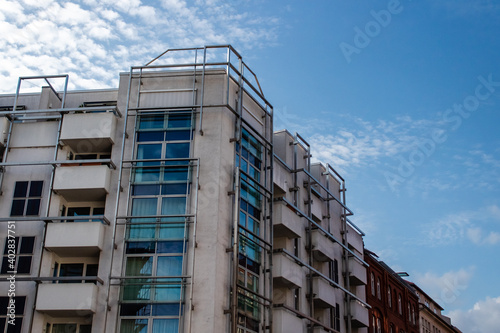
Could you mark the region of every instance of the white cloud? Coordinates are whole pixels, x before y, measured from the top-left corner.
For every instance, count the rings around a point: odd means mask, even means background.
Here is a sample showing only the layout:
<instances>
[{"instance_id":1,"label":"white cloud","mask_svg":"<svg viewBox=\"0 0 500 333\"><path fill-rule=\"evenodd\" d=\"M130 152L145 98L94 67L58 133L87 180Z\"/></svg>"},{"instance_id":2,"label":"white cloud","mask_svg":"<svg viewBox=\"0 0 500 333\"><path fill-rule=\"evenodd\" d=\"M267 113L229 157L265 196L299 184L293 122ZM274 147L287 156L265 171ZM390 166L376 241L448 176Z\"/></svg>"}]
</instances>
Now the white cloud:
<instances>
[{"instance_id":1,"label":"white cloud","mask_svg":"<svg viewBox=\"0 0 500 333\"><path fill-rule=\"evenodd\" d=\"M474 274L475 267L470 267L466 269L463 268L457 271L450 271L440 275L430 272L423 274L418 272L414 274L416 284L430 296L440 305L445 308L451 304L457 302L468 287L470 281Z\"/></svg>"},{"instance_id":2,"label":"white cloud","mask_svg":"<svg viewBox=\"0 0 500 333\"><path fill-rule=\"evenodd\" d=\"M456 212L443 217L424 225L422 229L429 245L434 246L440 246L463 242L465 239L476 245L481 246L492 246L500 243L500 232L498 222L499 217L498 213L500 209L497 205L493 205L486 208L481 208L476 211L468 211Z\"/></svg>"},{"instance_id":3,"label":"white cloud","mask_svg":"<svg viewBox=\"0 0 500 333\"><path fill-rule=\"evenodd\" d=\"M500 325L500 297L492 298L487 296L487 298L474 304L473 308L466 310L457 310L449 312L449 316L452 320L452 324L457 327L463 332L470 333L481 333L498 332Z\"/></svg>"},{"instance_id":4,"label":"white cloud","mask_svg":"<svg viewBox=\"0 0 500 333\"><path fill-rule=\"evenodd\" d=\"M201 46L209 44L232 44L241 49L273 44L277 36L276 27L280 24L275 17L263 17L255 14L255 8L249 3L244 4L228 2L221 3L217 1L197 2L151 0L146 5L140 0L126 0L122 1L106 0L99 1L91 0L58 2L51 0L23 0L19 2L7 0L0 0L0 59L0 80L2 80L1 92L12 93L15 89L18 77L25 75L50 75L71 72L70 88L90 88L95 81L95 88L116 84L119 72L126 70L132 65L143 64L169 48ZM94 72L102 73L97 77L91 77ZM252 20L242 19L249 16Z\"/></svg>"}]
</instances>

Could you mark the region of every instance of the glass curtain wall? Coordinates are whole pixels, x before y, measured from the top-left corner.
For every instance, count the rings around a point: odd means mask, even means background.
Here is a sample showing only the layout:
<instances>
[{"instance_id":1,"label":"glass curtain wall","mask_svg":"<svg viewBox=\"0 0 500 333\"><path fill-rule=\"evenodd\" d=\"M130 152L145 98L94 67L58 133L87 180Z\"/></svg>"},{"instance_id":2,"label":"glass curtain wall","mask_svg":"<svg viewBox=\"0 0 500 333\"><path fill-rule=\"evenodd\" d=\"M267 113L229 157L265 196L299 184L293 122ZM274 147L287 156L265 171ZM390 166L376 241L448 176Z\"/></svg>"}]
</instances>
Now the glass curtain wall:
<instances>
[{"instance_id":1,"label":"glass curtain wall","mask_svg":"<svg viewBox=\"0 0 500 333\"><path fill-rule=\"evenodd\" d=\"M135 134L135 159L139 160L133 170L130 200L130 224L127 228L125 250L125 280L121 295L122 301L120 311L121 333L173 333L182 332L182 318L184 311L184 292L186 281L186 256L188 241L188 211L192 179L191 165L189 161L193 131L193 114L189 111L166 111L159 113L143 114L138 116Z\"/></svg>"},{"instance_id":2,"label":"glass curtain wall","mask_svg":"<svg viewBox=\"0 0 500 333\"><path fill-rule=\"evenodd\" d=\"M242 287L238 289L238 316L237 321L238 333L259 332L259 326L261 319L261 308L259 300L261 267L262 245L259 240L261 233L260 229L261 217L262 196L259 191L261 178L262 162L262 144L243 127L242 132L241 144L236 143L236 166L240 168L241 179L239 205L239 250L238 285Z\"/></svg>"}]
</instances>

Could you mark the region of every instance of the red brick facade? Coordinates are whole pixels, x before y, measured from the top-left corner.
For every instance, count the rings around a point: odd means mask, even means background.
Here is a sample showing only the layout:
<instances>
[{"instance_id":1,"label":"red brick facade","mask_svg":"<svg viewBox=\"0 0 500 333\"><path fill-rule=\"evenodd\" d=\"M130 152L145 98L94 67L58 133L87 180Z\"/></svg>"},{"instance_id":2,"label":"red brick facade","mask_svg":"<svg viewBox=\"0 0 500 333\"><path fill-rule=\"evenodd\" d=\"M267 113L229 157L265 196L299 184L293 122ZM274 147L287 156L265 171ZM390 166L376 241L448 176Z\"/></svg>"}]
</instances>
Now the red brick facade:
<instances>
[{"instance_id":1,"label":"red brick facade","mask_svg":"<svg viewBox=\"0 0 500 333\"><path fill-rule=\"evenodd\" d=\"M366 302L372 307L369 311L370 319L369 333L419 333L419 315L418 298L412 287L383 262L378 260L375 254L369 251L365 250L365 260L370 266L367 270Z\"/></svg>"}]
</instances>

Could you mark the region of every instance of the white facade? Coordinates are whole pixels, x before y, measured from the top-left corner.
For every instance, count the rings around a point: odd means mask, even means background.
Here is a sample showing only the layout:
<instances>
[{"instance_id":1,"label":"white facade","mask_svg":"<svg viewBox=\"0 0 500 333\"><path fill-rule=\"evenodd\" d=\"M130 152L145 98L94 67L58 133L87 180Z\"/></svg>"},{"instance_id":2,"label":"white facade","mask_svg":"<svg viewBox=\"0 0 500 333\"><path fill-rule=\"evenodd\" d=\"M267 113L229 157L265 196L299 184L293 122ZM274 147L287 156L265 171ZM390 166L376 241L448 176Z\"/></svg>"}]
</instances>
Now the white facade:
<instances>
[{"instance_id":1,"label":"white facade","mask_svg":"<svg viewBox=\"0 0 500 333\"><path fill-rule=\"evenodd\" d=\"M363 332L367 310L364 306L364 286L366 282L362 235L346 217L351 214L345 203L345 182L332 168L310 164L308 144L304 140L285 131L273 133L272 107L261 92L257 79L233 48L226 46L184 50L193 55L193 64L134 66L129 73L121 73L118 89L57 92L45 86L40 93L0 95L0 149L3 155L1 166L0 245L3 251L0 287L0 301L8 302L9 291L15 286L16 324L22 332L306 332ZM0 333L6 331L9 317L0 315ZM50 76L46 80L67 80L67 76ZM221 51L225 54L223 60L213 60ZM40 78L21 78L21 83ZM15 274L15 284L6 280Z\"/></svg>"}]
</instances>

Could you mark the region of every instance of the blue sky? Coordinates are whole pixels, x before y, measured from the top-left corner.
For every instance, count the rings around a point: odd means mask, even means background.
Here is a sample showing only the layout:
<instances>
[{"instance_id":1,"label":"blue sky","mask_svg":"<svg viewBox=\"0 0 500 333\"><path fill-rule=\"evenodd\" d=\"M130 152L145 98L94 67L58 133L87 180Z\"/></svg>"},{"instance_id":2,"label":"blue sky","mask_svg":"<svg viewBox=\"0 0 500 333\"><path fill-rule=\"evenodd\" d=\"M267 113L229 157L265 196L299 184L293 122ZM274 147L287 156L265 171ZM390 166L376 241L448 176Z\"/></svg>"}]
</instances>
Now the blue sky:
<instances>
[{"instance_id":1,"label":"blue sky","mask_svg":"<svg viewBox=\"0 0 500 333\"><path fill-rule=\"evenodd\" d=\"M70 89L117 87L118 72L128 70L129 66L144 64L168 48L230 43L238 50L258 76L266 96L274 105L276 129L285 128L303 134L314 147L315 159L330 163L346 176L348 205L356 212L353 221L366 231L365 245L396 270L407 271L410 277L442 305L455 324L465 332L494 332L500 325L500 289L496 281L500 269L496 256L500 247L500 137L498 128L500 119L500 38L500 0L345 1L339 0L284 1L244 0L222 1L217 0L103 1L0 0L0 92L14 92L18 76L70 73Z\"/></svg>"}]
</instances>

